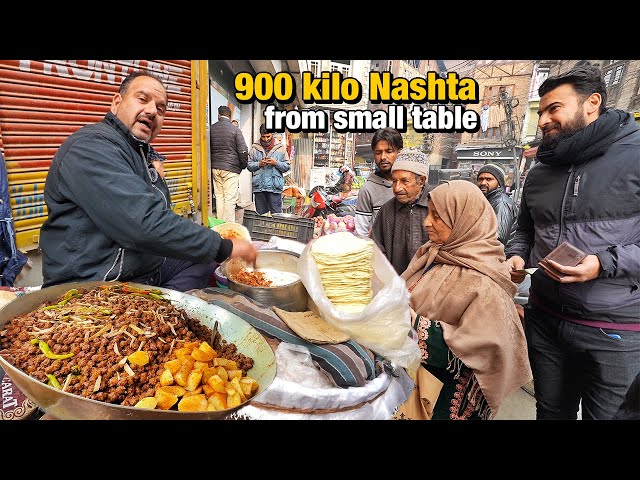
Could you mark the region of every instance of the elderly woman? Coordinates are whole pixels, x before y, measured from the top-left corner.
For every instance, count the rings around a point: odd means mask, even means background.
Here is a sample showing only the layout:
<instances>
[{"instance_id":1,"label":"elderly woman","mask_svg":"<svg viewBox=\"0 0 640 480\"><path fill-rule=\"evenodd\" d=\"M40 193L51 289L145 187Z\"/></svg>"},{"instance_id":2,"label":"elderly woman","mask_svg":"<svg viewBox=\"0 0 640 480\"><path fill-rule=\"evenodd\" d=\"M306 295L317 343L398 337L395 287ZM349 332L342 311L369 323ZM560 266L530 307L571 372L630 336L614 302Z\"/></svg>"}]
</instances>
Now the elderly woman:
<instances>
[{"instance_id":1,"label":"elderly woman","mask_svg":"<svg viewBox=\"0 0 640 480\"><path fill-rule=\"evenodd\" d=\"M491 419L495 417L505 397L531 380L532 376L528 359L525 335L513 301L516 287L511 281L502 245L496 238L497 222L491 206L482 193L473 183L462 180L455 180L441 185L430 191L429 212L423 224L429 234L429 241L420 247L402 275L411 294L410 305L415 314L414 324L422 354L422 365L444 383L434 408L433 419Z\"/></svg>"}]
</instances>

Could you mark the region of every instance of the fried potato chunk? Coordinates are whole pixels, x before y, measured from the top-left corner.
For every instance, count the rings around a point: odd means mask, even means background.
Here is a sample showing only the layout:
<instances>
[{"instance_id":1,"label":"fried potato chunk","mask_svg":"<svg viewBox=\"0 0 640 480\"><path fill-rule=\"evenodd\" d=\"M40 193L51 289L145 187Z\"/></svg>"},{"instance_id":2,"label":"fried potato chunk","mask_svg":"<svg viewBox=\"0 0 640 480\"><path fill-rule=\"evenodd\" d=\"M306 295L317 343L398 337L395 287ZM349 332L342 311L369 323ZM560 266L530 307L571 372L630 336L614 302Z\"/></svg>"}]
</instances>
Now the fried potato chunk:
<instances>
[{"instance_id":1,"label":"fried potato chunk","mask_svg":"<svg viewBox=\"0 0 640 480\"><path fill-rule=\"evenodd\" d=\"M135 408L154 409L156 408L158 402L156 397L142 397L134 406Z\"/></svg>"},{"instance_id":2,"label":"fried potato chunk","mask_svg":"<svg viewBox=\"0 0 640 480\"><path fill-rule=\"evenodd\" d=\"M206 411L208 405L208 401L204 394L197 394L183 397L178 404L178 410L186 412L195 412Z\"/></svg>"},{"instance_id":3,"label":"fried potato chunk","mask_svg":"<svg viewBox=\"0 0 640 480\"><path fill-rule=\"evenodd\" d=\"M132 364L138 365L139 366L143 366L149 363L149 354L145 351L141 350L133 353L128 356L128 361Z\"/></svg>"}]
</instances>

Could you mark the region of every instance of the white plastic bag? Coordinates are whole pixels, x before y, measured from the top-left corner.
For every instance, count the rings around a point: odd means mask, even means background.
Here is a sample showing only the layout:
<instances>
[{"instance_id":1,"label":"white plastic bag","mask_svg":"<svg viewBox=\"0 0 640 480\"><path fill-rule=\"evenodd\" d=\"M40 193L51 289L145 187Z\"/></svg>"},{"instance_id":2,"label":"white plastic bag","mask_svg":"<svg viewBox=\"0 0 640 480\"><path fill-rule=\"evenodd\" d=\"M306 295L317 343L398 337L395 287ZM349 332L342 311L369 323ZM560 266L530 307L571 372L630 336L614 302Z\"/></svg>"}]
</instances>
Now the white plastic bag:
<instances>
[{"instance_id":1,"label":"white plastic bag","mask_svg":"<svg viewBox=\"0 0 640 480\"><path fill-rule=\"evenodd\" d=\"M411 329L411 322L409 304L409 293L404 281L398 274L374 242L369 239L373 244L373 254L372 258L373 274L372 281L373 299L361 313L346 313L338 311L325 294L318 269L310 250L315 240L308 243L301 254L298 263L298 273L310 297L317 308L319 315L328 322L349 334L357 342L388 359L396 365L406 368L409 375L413 376L420 365L421 355L417 342L409 336Z\"/></svg>"}]
</instances>

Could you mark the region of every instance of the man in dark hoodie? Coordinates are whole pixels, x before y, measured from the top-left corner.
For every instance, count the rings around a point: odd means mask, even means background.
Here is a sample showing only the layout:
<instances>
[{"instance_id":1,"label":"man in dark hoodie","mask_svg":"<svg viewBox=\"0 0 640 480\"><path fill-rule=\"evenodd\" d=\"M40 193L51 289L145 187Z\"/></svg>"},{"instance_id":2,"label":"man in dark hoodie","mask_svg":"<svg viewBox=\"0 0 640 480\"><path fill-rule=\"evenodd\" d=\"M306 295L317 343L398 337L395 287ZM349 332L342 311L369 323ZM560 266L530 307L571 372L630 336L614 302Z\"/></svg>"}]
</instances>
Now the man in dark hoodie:
<instances>
[{"instance_id":1,"label":"man in dark hoodie","mask_svg":"<svg viewBox=\"0 0 640 480\"><path fill-rule=\"evenodd\" d=\"M499 241L506 246L509 239L515 226L515 221L518 211L517 205L505 191L505 171L498 165L489 163L485 165L479 170L476 183L491 205L496 215L498 223L498 228L497 232Z\"/></svg>"},{"instance_id":2,"label":"man in dark hoodie","mask_svg":"<svg viewBox=\"0 0 640 480\"><path fill-rule=\"evenodd\" d=\"M206 287L216 264L230 257L242 257L250 263L255 261L257 250L249 241L222 239L218 233L176 214L171 208L167 185L152 163L155 159L150 143L162 129L168 101L167 92L160 78L150 72L136 71L124 79L112 101L111 108L102 121L85 126L75 132L60 146L53 159L45 184L44 197L48 210L48 216L41 229L40 245L43 252L43 287L74 281L129 281L184 291Z\"/></svg>"},{"instance_id":3,"label":"man in dark hoodie","mask_svg":"<svg viewBox=\"0 0 640 480\"><path fill-rule=\"evenodd\" d=\"M529 302L525 307L525 328L533 375L538 419L575 419L581 401L583 419L611 419L616 414L640 368L640 203L639 198L640 172L640 127L630 113L616 109L606 109L606 87L598 67L585 62L560 75L547 78L539 88L538 126L543 131L543 138L537 152L538 163L531 169L525 181L515 234L507 247L506 252L514 283L523 281L523 267L541 267L532 275ZM555 280L538 262L565 240L588 255L576 266L571 267L549 262L565 276Z\"/></svg>"},{"instance_id":4,"label":"man in dark hoodie","mask_svg":"<svg viewBox=\"0 0 640 480\"><path fill-rule=\"evenodd\" d=\"M235 211L239 195L239 180L241 171L247 167L248 159L248 148L240 129L231 122L231 111L228 106L223 105L218 108L218 121L210 126L210 153L211 157L213 188L215 197L216 217L227 222L236 222L236 217Z\"/></svg>"}]
</instances>

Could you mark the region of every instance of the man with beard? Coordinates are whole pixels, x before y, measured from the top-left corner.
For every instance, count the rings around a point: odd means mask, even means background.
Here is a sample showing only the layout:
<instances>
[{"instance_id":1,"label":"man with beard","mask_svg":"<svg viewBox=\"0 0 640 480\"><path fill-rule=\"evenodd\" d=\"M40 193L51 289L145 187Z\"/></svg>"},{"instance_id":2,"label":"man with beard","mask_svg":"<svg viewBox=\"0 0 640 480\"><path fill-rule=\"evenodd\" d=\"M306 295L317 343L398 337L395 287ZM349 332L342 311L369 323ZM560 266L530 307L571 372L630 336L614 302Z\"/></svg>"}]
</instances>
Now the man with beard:
<instances>
[{"instance_id":1,"label":"man with beard","mask_svg":"<svg viewBox=\"0 0 640 480\"><path fill-rule=\"evenodd\" d=\"M430 190L427 182L429 171L428 155L416 148L403 148L399 153L392 166L392 187L394 196L381 207L373 223L371 231L371 237L393 266L398 274L402 274L418 249L429 240L428 232L423 226L423 222L428 213L428 194Z\"/></svg>"},{"instance_id":2,"label":"man with beard","mask_svg":"<svg viewBox=\"0 0 640 480\"><path fill-rule=\"evenodd\" d=\"M374 220L379 210L385 202L393 198L391 175L391 168L399 152L403 147L403 138L397 130L387 127L376 131L372 137L371 146L376 166L375 171L370 174L363 186L359 189L356 203L355 222L355 230L358 235L368 237Z\"/></svg>"},{"instance_id":3,"label":"man with beard","mask_svg":"<svg viewBox=\"0 0 640 480\"><path fill-rule=\"evenodd\" d=\"M162 130L168 103L167 90L159 76L147 71L135 71L125 78L112 98L110 109L101 121L82 127L65 140L54 155L44 188L44 197L48 210L48 216L41 229L40 246L43 253L43 287L76 281L133 282L185 291L207 287L216 265L229 258L242 257L249 263L256 261L257 249L250 242L239 239L228 240L206 227L176 214L171 207L168 186L156 168L162 157L149 145Z\"/></svg>"},{"instance_id":4,"label":"man with beard","mask_svg":"<svg viewBox=\"0 0 640 480\"><path fill-rule=\"evenodd\" d=\"M525 181L515 235L506 250L513 281L519 283L523 278L521 271L525 266L538 267L541 259L562 242L567 241L588 255L576 266L570 267L551 261L551 265L565 275L555 280L540 267L532 276L529 304L525 306L525 327L533 375L538 419L575 419L581 401L583 419L611 419L616 414L640 368L640 203L639 199L640 171L640 127L629 112L606 108L606 89L599 68L585 61L564 74L548 78L539 88L539 127L544 134L537 153L538 164L531 169Z\"/></svg>"},{"instance_id":5,"label":"man with beard","mask_svg":"<svg viewBox=\"0 0 640 480\"><path fill-rule=\"evenodd\" d=\"M498 238L505 247L509 239L515 226L515 221L518 211L517 205L505 191L505 172L499 165L493 164L486 164L479 170L476 183L491 205L496 215L498 223Z\"/></svg>"}]
</instances>

